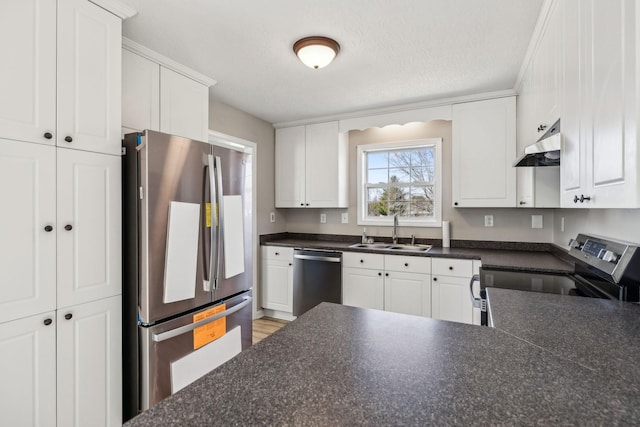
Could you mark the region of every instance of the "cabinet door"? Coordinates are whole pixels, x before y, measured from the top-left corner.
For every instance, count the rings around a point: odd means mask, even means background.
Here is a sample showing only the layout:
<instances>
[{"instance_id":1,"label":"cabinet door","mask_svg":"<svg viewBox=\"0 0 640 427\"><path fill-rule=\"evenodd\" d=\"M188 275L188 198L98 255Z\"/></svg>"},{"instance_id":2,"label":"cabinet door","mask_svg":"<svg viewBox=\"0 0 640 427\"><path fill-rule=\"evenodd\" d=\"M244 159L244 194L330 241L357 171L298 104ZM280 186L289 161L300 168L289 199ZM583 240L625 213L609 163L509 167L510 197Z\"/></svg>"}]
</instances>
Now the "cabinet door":
<instances>
[{"instance_id":1,"label":"cabinet door","mask_svg":"<svg viewBox=\"0 0 640 427\"><path fill-rule=\"evenodd\" d=\"M298 126L293 127L276 129L275 156L276 191L276 207L305 207L305 126Z\"/></svg>"},{"instance_id":2,"label":"cabinet door","mask_svg":"<svg viewBox=\"0 0 640 427\"><path fill-rule=\"evenodd\" d=\"M160 65L128 50L122 49L122 126L132 130L141 131L145 129L160 131L159 121L160 117Z\"/></svg>"},{"instance_id":3,"label":"cabinet door","mask_svg":"<svg viewBox=\"0 0 640 427\"><path fill-rule=\"evenodd\" d=\"M0 248L0 322L6 321L55 309L56 305L56 215L56 198L55 147L0 139L0 198L4 207L0 224L0 234L2 241Z\"/></svg>"},{"instance_id":4,"label":"cabinet door","mask_svg":"<svg viewBox=\"0 0 640 427\"><path fill-rule=\"evenodd\" d=\"M512 164L515 159L516 145L516 134L515 97L503 98L452 105L452 138L453 142L452 153L452 184L453 206L458 207L516 207L516 171Z\"/></svg>"},{"instance_id":5,"label":"cabinet door","mask_svg":"<svg viewBox=\"0 0 640 427\"><path fill-rule=\"evenodd\" d=\"M160 66L160 131L200 141L208 141L208 87L179 73Z\"/></svg>"},{"instance_id":6,"label":"cabinet door","mask_svg":"<svg viewBox=\"0 0 640 427\"><path fill-rule=\"evenodd\" d=\"M559 8L556 4L552 4L548 19L546 24L533 60L534 70L533 80L535 103L535 115L536 119L534 123L537 133L536 140L554 124L559 117L560 61L560 17Z\"/></svg>"},{"instance_id":7,"label":"cabinet door","mask_svg":"<svg viewBox=\"0 0 640 427\"><path fill-rule=\"evenodd\" d=\"M6 426L56 426L56 332L55 311L35 316L0 324L0 379L0 423Z\"/></svg>"},{"instance_id":8,"label":"cabinet door","mask_svg":"<svg viewBox=\"0 0 640 427\"><path fill-rule=\"evenodd\" d=\"M58 251L57 264L58 269L57 284L58 307L65 307L106 297L121 294L121 160L119 156L111 156L72 150L58 149L58 177L57 220L58 224L57 247Z\"/></svg>"},{"instance_id":9,"label":"cabinet door","mask_svg":"<svg viewBox=\"0 0 640 427\"><path fill-rule=\"evenodd\" d=\"M54 144L55 129L56 87L56 0L4 0L0 6L0 50L3 54L3 62L0 71L0 136L12 139L48 144ZM51 134L49 140L44 136L47 132Z\"/></svg>"},{"instance_id":10,"label":"cabinet door","mask_svg":"<svg viewBox=\"0 0 640 427\"><path fill-rule=\"evenodd\" d=\"M262 307L285 312L292 313L293 309L293 272L292 261L277 261L269 260L263 262L263 280Z\"/></svg>"},{"instance_id":11,"label":"cabinet door","mask_svg":"<svg viewBox=\"0 0 640 427\"><path fill-rule=\"evenodd\" d=\"M433 276L432 283L432 318L472 324L473 309L470 297L469 282L470 278L439 276Z\"/></svg>"},{"instance_id":12,"label":"cabinet door","mask_svg":"<svg viewBox=\"0 0 640 427\"><path fill-rule=\"evenodd\" d=\"M341 139L339 133L339 126L337 121L314 124L305 126L306 144L305 162L306 170L305 188L306 206L313 207L325 207L329 208L348 207L346 187L346 153L347 147L346 140Z\"/></svg>"},{"instance_id":13,"label":"cabinet door","mask_svg":"<svg viewBox=\"0 0 640 427\"><path fill-rule=\"evenodd\" d=\"M344 305L382 310L384 309L384 280L382 271L347 267L343 269L342 299Z\"/></svg>"},{"instance_id":14,"label":"cabinet door","mask_svg":"<svg viewBox=\"0 0 640 427\"><path fill-rule=\"evenodd\" d=\"M85 0L58 1L57 116L57 146L111 154L119 154L121 150L120 130L121 124L121 20L105 10Z\"/></svg>"},{"instance_id":15,"label":"cabinet door","mask_svg":"<svg viewBox=\"0 0 640 427\"><path fill-rule=\"evenodd\" d=\"M71 307L57 312L57 377L57 426L122 426L122 345L121 297L117 296Z\"/></svg>"},{"instance_id":16,"label":"cabinet door","mask_svg":"<svg viewBox=\"0 0 640 427\"><path fill-rule=\"evenodd\" d=\"M532 131L534 124L532 82L532 66L530 65L523 76L517 99L517 144L516 157L521 156L524 152L525 147L536 142ZM517 183L517 207L533 207L534 203L534 168L528 167L516 167Z\"/></svg>"},{"instance_id":17,"label":"cabinet door","mask_svg":"<svg viewBox=\"0 0 640 427\"><path fill-rule=\"evenodd\" d=\"M409 314L428 317L431 317L431 289L430 276L426 274L421 274L394 272L387 272L385 275L384 290L385 294L384 303L384 307L385 311Z\"/></svg>"}]
</instances>

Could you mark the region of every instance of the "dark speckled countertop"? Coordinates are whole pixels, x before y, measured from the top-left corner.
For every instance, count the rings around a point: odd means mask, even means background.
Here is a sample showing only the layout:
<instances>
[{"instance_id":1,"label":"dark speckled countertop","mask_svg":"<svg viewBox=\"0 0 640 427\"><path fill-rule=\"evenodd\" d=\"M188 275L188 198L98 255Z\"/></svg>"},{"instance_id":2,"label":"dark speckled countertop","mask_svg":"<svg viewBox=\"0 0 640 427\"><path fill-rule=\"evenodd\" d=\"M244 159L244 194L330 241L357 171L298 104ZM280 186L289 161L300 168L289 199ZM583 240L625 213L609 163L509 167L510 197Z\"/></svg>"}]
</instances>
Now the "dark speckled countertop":
<instances>
[{"instance_id":1,"label":"dark speckled countertop","mask_svg":"<svg viewBox=\"0 0 640 427\"><path fill-rule=\"evenodd\" d=\"M341 425L612 425L640 423L640 378L634 363L640 347L640 307L631 304L588 301L578 297L563 297L514 291L489 290L497 328L461 324L387 312L323 303L225 364L126 424L130 426L279 425L314 426ZM614 356L612 363L631 363L633 369L609 368L605 361ZM614 320L610 327L606 322L594 328L594 322L611 316Z\"/></svg>"},{"instance_id":2,"label":"dark speckled countertop","mask_svg":"<svg viewBox=\"0 0 640 427\"><path fill-rule=\"evenodd\" d=\"M375 249L351 248L350 246L357 242L353 238L347 241L335 240L329 240L325 237L321 240L310 238L290 238L284 235L283 238L262 241L262 245L342 251L347 251L429 257L443 257L469 259L480 259L484 269L502 269L539 272L544 273L556 273L573 272L574 267L570 260L563 258L564 250L554 245L546 244L487 242L474 242L477 247L459 247L443 248L435 245L427 252L403 252Z\"/></svg>"}]
</instances>

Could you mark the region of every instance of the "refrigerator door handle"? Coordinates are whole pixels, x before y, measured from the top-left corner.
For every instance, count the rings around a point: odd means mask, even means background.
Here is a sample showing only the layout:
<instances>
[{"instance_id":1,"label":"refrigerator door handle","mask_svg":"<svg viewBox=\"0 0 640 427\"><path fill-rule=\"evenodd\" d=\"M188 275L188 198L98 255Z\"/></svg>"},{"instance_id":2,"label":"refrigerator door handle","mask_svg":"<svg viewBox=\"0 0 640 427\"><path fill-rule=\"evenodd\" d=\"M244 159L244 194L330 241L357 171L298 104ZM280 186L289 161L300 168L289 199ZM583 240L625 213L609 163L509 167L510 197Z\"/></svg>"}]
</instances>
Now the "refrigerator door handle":
<instances>
[{"instance_id":1,"label":"refrigerator door handle","mask_svg":"<svg viewBox=\"0 0 640 427\"><path fill-rule=\"evenodd\" d=\"M217 254L216 267L214 279L214 289L217 289L217 286L220 279L220 271L222 260L222 256L224 225L224 201L222 177L222 164L220 156L215 156L215 169L217 185L217 206L218 204L217 212L219 220L217 237Z\"/></svg>"},{"instance_id":2,"label":"refrigerator door handle","mask_svg":"<svg viewBox=\"0 0 640 427\"><path fill-rule=\"evenodd\" d=\"M202 259L204 272L203 273L203 291L210 291L210 275L211 277L210 260L211 254L209 254L209 259L206 258L206 242L204 238L202 240ZM211 169L209 162L204 166L203 177L202 205L206 207L206 186L207 180L210 174ZM203 236L207 229L207 222L210 218L206 218L207 212L205 207L205 213L204 218L202 224ZM212 212L209 212L210 217Z\"/></svg>"},{"instance_id":3,"label":"refrigerator door handle","mask_svg":"<svg viewBox=\"0 0 640 427\"><path fill-rule=\"evenodd\" d=\"M191 331L199 327L210 323L219 319L230 315L242 309L252 302L252 297L250 296L243 297L243 302L242 302L229 309L210 317L208 317L197 322L164 332L157 334L152 334L152 340L155 342L161 342L178 336Z\"/></svg>"},{"instance_id":4,"label":"refrigerator door handle","mask_svg":"<svg viewBox=\"0 0 640 427\"><path fill-rule=\"evenodd\" d=\"M210 154L207 155L208 161L209 181L211 209L210 246L208 265L208 273L204 280L204 291L210 291L215 288L214 261L215 263L214 250L217 246L215 239L217 236L216 229L218 225L216 191L214 175L215 165L213 156Z\"/></svg>"}]
</instances>

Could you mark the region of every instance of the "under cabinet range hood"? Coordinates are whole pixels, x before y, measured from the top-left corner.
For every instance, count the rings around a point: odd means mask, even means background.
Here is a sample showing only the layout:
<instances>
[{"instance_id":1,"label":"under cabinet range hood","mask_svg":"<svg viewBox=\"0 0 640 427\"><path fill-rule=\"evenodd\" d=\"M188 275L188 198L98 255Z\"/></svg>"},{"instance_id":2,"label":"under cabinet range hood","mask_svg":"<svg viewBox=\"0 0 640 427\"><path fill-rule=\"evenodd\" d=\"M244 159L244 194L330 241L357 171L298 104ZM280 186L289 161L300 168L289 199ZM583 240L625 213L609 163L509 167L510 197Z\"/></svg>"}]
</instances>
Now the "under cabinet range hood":
<instances>
[{"instance_id":1,"label":"under cabinet range hood","mask_svg":"<svg viewBox=\"0 0 640 427\"><path fill-rule=\"evenodd\" d=\"M514 167L529 167L556 166L560 165L561 134L560 133L560 119L535 143L524 148L524 152L513 164Z\"/></svg>"}]
</instances>

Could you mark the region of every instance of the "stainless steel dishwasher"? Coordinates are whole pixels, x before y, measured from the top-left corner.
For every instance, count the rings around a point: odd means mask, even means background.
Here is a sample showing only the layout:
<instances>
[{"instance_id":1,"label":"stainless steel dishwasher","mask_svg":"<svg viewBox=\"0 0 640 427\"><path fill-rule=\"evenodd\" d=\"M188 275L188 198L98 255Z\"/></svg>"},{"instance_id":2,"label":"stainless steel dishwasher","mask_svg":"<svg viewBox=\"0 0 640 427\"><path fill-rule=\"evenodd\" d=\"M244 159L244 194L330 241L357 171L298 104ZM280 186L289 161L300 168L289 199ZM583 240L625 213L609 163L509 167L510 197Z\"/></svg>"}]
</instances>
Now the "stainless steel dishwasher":
<instances>
[{"instance_id":1,"label":"stainless steel dishwasher","mask_svg":"<svg viewBox=\"0 0 640 427\"><path fill-rule=\"evenodd\" d=\"M323 301L337 303L342 303L342 253L330 251L300 249L295 249L294 254L293 279L293 316L299 316Z\"/></svg>"}]
</instances>

